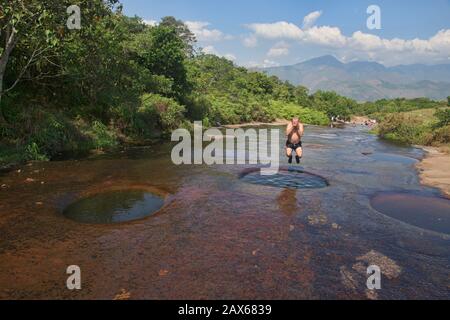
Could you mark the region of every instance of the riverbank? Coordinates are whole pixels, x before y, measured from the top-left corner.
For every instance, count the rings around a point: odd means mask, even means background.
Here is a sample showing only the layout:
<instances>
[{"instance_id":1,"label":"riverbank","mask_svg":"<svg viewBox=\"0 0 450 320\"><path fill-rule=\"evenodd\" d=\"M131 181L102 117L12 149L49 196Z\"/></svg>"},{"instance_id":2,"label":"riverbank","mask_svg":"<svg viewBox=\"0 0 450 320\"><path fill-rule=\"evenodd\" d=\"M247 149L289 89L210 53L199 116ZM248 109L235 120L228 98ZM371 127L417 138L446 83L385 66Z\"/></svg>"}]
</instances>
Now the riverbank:
<instances>
[{"instance_id":1,"label":"riverbank","mask_svg":"<svg viewBox=\"0 0 450 320\"><path fill-rule=\"evenodd\" d=\"M158 138L143 140L133 139L106 127L103 132L107 132L109 138L107 142L97 143L99 139L96 134L91 136L96 143L89 146L83 146L83 149L77 149L71 150L72 154L83 155L86 157L116 148L124 147L143 146L153 145L164 140L162 136ZM0 171L8 171L32 161L44 161L53 160L55 157L47 157L29 158L25 149L18 148L14 146L7 147L0 144ZM227 125L222 126L222 128L231 129L235 129L247 127L274 126L283 126L288 124L289 120L277 119L273 122L268 123L260 122L251 122L239 124ZM69 151L64 153L68 155L67 158L71 158ZM60 156L56 158L65 158Z\"/></svg>"},{"instance_id":2,"label":"riverbank","mask_svg":"<svg viewBox=\"0 0 450 320\"><path fill-rule=\"evenodd\" d=\"M450 154L448 148L426 147L420 147L426 152L426 156L417 166L418 171L419 169L419 174L421 183L429 186L438 188L446 195L450 197Z\"/></svg>"},{"instance_id":3,"label":"riverbank","mask_svg":"<svg viewBox=\"0 0 450 320\"><path fill-rule=\"evenodd\" d=\"M282 119L277 119L274 121L269 123L259 122L251 122L239 124L229 125L224 125L223 128L230 129L237 129L247 127L251 127L270 126L283 126L288 124L289 122L288 120Z\"/></svg>"}]
</instances>

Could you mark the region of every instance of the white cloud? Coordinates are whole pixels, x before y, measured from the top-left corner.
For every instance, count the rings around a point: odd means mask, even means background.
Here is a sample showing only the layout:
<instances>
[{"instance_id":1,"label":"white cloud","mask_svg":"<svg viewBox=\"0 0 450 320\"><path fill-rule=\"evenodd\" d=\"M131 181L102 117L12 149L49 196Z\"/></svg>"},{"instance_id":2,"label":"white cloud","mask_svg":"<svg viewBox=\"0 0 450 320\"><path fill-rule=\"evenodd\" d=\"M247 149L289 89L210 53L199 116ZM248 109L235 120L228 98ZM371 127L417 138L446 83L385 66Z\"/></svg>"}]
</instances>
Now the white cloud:
<instances>
[{"instance_id":1,"label":"white cloud","mask_svg":"<svg viewBox=\"0 0 450 320\"><path fill-rule=\"evenodd\" d=\"M237 59L236 56L230 53L223 55L223 57L231 61L235 61Z\"/></svg>"},{"instance_id":2,"label":"white cloud","mask_svg":"<svg viewBox=\"0 0 450 320\"><path fill-rule=\"evenodd\" d=\"M248 36L243 39L243 43L245 47L252 48L256 47L258 44L258 40L256 36L252 34L253 35Z\"/></svg>"},{"instance_id":3,"label":"white cloud","mask_svg":"<svg viewBox=\"0 0 450 320\"><path fill-rule=\"evenodd\" d=\"M354 59L368 59L380 62L387 65L415 63L429 63L445 61L450 55L450 30L441 30L435 35L427 40L419 39L406 40L397 38L391 39L384 39L372 34L367 34L360 31L355 32L351 37L346 40L348 44L345 49L349 51L347 54Z\"/></svg>"},{"instance_id":4,"label":"white cloud","mask_svg":"<svg viewBox=\"0 0 450 320\"><path fill-rule=\"evenodd\" d=\"M150 26L154 26L158 25L158 22L155 20L148 20L144 19L143 22L145 24Z\"/></svg>"},{"instance_id":5,"label":"white cloud","mask_svg":"<svg viewBox=\"0 0 450 320\"><path fill-rule=\"evenodd\" d=\"M289 49L287 48L271 48L268 53L267 56L270 57L276 57L285 56L289 55Z\"/></svg>"},{"instance_id":6,"label":"white cloud","mask_svg":"<svg viewBox=\"0 0 450 320\"><path fill-rule=\"evenodd\" d=\"M217 55L217 52L214 46L210 45L211 46L207 46L203 48L202 49L201 51L205 54L210 54Z\"/></svg>"},{"instance_id":7,"label":"white cloud","mask_svg":"<svg viewBox=\"0 0 450 320\"><path fill-rule=\"evenodd\" d=\"M342 47L346 45L347 41L346 37L341 33L340 29L336 27L325 26L317 27L315 26L309 29L304 32L304 36L302 40L303 42L326 46L333 47L338 47L336 48Z\"/></svg>"},{"instance_id":8,"label":"white cloud","mask_svg":"<svg viewBox=\"0 0 450 320\"><path fill-rule=\"evenodd\" d=\"M225 54L221 54L217 51L215 47L211 45L202 48L202 53L207 54L215 55L220 57L228 59L228 60L233 61L237 60L236 56L234 54L230 53Z\"/></svg>"},{"instance_id":9,"label":"white cloud","mask_svg":"<svg viewBox=\"0 0 450 320\"><path fill-rule=\"evenodd\" d=\"M281 65L277 62L266 59L263 62L262 67L266 68L269 67L273 67Z\"/></svg>"},{"instance_id":10,"label":"white cloud","mask_svg":"<svg viewBox=\"0 0 450 320\"><path fill-rule=\"evenodd\" d=\"M311 13L304 17L303 24L303 29L308 29L312 27L320 16L322 15L322 11L315 11Z\"/></svg>"},{"instance_id":11,"label":"white cloud","mask_svg":"<svg viewBox=\"0 0 450 320\"><path fill-rule=\"evenodd\" d=\"M257 36L268 39L287 39L302 40L304 32L300 28L294 24L283 21L274 23L258 23L246 25L249 29L253 31L255 36Z\"/></svg>"},{"instance_id":12,"label":"white cloud","mask_svg":"<svg viewBox=\"0 0 450 320\"><path fill-rule=\"evenodd\" d=\"M205 42L215 42L225 40L230 40L234 37L225 34L221 31L217 29L209 29L210 23L201 21L186 21L185 23L190 30L190 31L194 33L198 41Z\"/></svg>"},{"instance_id":13,"label":"white cloud","mask_svg":"<svg viewBox=\"0 0 450 320\"><path fill-rule=\"evenodd\" d=\"M436 63L448 61L450 54L450 29L441 30L429 39L417 39L408 40L396 38L390 39L385 39L375 35L357 31L350 36L345 36L338 27L326 26L312 26L319 16L319 12L305 16L303 29L292 23L281 21L273 23L259 23L246 25L247 28L253 31L253 37L272 40L292 40L297 41L305 45L309 44L334 49L334 54L339 57L344 57L348 60L367 60L376 61L388 65L416 63ZM268 57L277 57L289 54L289 48L280 47L274 46L267 54Z\"/></svg>"},{"instance_id":14,"label":"white cloud","mask_svg":"<svg viewBox=\"0 0 450 320\"><path fill-rule=\"evenodd\" d=\"M309 43L317 44L334 47L340 47L346 44L346 38L342 34L339 28L335 27L325 26L317 27L315 26L306 30L302 30L297 26L291 23L283 22L275 22L277 23L257 24L246 25L247 27L254 31L254 36L256 36L267 39L285 39L302 41Z\"/></svg>"},{"instance_id":15,"label":"white cloud","mask_svg":"<svg viewBox=\"0 0 450 320\"><path fill-rule=\"evenodd\" d=\"M290 51L289 52L290 45L283 41L281 42L279 42L272 47L267 54L268 57L276 57L285 56L289 55Z\"/></svg>"},{"instance_id":16,"label":"white cloud","mask_svg":"<svg viewBox=\"0 0 450 320\"><path fill-rule=\"evenodd\" d=\"M274 61L267 59L266 59L262 61L264 62L249 61L251 62L246 63L244 66L248 68L262 68L275 67L280 66L280 64Z\"/></svg>"}]
</instances>

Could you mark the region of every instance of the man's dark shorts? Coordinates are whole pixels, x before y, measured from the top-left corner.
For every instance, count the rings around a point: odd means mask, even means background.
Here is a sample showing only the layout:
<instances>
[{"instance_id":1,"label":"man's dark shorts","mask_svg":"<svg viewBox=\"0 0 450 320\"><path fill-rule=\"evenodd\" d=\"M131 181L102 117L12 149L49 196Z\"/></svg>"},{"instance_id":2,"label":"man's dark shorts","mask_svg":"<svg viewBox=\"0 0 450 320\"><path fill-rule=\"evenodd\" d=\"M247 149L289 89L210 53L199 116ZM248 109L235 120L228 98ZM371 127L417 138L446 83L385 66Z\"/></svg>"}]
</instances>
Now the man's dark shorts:
<instances>
[{"instance_id":1,"label":"man's dark shorts","mask_svg":"<svg viewBox=\"0 0 450 320\"><path fill-rule=\"evenodd\" d=\"M286 147L292 149L294 151L295 151L299 148L302 148L302 142L297 143L299 144L294 144L288 141L287 140Z\"/></svg>"}]
</instances>

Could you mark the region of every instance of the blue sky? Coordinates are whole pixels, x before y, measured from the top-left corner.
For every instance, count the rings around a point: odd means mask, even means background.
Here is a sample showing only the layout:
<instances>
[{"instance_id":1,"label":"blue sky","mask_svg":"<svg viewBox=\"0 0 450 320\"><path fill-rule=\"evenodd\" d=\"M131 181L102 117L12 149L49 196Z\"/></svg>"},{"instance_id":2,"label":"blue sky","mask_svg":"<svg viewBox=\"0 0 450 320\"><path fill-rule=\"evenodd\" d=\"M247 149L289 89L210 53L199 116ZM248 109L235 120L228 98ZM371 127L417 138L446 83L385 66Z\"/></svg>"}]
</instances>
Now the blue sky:
<instances>
[{"instance_id":1,"label":"blue sky","mask_svg":"<svg viewBox=\"0 0 450 320\"><path fill-rule=\"evenodd\" d=\"M158 22L162 17L170 15L186 22L198 38L198 46L208 53L213 53L224 56L243 66L257 66L288 65L326 54L331 54L344 61L363 60L375 61L388 65L419 63L433 64L440 63L450 63L450 0L398 0L394 1L382 0L348 0L344 1L328 0L313 1L309 0L182 0L122 0L125 14L131 16L138 15L150 23ZM366 12L369 5L377 5L381 11L381 30L369 30L366 22L370 15Z\"/></svg>"}]
</instances>

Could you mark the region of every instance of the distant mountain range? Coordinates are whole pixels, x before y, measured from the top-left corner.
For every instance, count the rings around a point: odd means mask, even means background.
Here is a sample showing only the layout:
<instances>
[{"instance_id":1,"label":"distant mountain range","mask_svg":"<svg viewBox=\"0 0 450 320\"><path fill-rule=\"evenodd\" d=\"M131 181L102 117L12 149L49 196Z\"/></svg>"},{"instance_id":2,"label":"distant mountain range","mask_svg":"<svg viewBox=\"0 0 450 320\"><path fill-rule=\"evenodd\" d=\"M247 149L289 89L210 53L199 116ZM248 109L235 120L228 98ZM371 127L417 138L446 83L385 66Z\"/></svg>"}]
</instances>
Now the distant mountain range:
<instances>
[{"instance_id":1,"label":"distant mountain range","mask_svg":"<svg viewBox=\"0 0 450 320\"><path fill-rule=\"evenodd\" d=\"M257 70L273 75L297 85L302 85L314 92L318 90L331 90L345 96L354 98L359 101L372 101L385 98L409 98L426 97L438 100L446 99L450 94L450 64L435 65L431 66L419 64L387 67L375 62L357 62L343 63L332 56L327 55L290 66L272 67Z\"/></svg>"}]
</instances>

